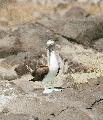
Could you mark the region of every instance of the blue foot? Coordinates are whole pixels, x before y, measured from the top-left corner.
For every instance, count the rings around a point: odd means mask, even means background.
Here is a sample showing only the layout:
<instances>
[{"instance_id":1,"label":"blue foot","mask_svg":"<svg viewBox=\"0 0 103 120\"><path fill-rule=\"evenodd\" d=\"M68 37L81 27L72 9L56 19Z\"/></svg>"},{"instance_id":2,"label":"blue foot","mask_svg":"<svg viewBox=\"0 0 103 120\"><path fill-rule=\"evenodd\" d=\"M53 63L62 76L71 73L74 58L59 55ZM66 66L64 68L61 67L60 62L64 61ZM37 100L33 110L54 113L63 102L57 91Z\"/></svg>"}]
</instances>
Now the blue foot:
<instances>
[{"instance_id":1,"label":"blue foot","mask_svg":"<svg viewBox=\"0 0 103 120\"><path fill-rule=\"evenodd\" d=\"M44 89L43 94L48 94L54 92L59 92L63 90L64 89L52 88L45 88L45 91Z\"/></svg>"}]
</instances>

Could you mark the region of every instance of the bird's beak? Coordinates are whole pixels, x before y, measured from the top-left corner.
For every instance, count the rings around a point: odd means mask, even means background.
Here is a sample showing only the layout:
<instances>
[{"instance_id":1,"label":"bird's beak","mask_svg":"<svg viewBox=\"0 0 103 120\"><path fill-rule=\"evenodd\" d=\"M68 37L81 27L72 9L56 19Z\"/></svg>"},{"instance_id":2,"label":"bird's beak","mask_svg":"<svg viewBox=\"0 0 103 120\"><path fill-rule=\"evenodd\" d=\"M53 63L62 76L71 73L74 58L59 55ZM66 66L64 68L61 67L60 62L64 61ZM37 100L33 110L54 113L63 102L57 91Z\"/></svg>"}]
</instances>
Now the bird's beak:
<instances>
[{"instance_id":1,"label":"bird's beak","mask_svg":"<svg viewBox=\"0 0 103 120\"><path fill-rule=\"evenodd\" d=\"M51 51L54 49L54 45L48 45L47 48L50 52Z\"/></svg>"},{"instance_id":2,"label":"bird's beak","mask_svg":"<svg viewBox=\"0 0 103 120\"><path fill-rule=\"evenodd\" d=\"M46 47L50 52L51 49L51 45L50 45Z\"/></svg>"}]
</instances>

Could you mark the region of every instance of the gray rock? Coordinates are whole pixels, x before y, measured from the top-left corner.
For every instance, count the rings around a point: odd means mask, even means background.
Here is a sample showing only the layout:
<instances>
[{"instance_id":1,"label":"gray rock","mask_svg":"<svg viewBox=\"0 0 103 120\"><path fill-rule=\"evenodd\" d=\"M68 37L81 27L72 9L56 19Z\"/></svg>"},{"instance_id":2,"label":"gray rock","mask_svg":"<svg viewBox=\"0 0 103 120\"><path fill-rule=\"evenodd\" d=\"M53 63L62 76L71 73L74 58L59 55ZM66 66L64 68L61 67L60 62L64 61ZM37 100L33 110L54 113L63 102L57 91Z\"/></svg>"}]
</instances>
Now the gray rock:
<instances>
[{"instance_id":1,"label":"gray rock","mask_svg":"<svg viewBox=\"0 0 103 120\"><path fill-rule=\"evenodd\" d=\"M0 41L1 45L0 43L0 58L1 58L11 55L16 54L22 50L20 48L21 46L18 40L13 36L7 36L2 39Z\"/></svg>"},{"instance_id":2,"label":"gray rock","mask_svg":"<svg viewBox=\"0 0 103 120\"><path fill-rule=\"evenodd\" d=\"M25 93L21 90L23 89L18 88L13 82L4 81L6 82L2 81L0 83L0 95L9 96L13 96L11 97L15 96L18 96L19 94L23 94ZM3 102L5 102L4 100Z\"/></svg>"},{"instance_id":3,"label":"gray rock","mask_svg":"<svg viewBox=\"0 0 103 120\"><path fill-rule=\"evenodd\" d=\"M62 120L92 120L92 118L91 118L86 114L79 110L73 107L71 108L68 107L68 108L63 111L57 116L53 119L56 120L61 120L62 117Z\"/></svg>"},{"instance_id":4,"label":"gray rock","mask_svg":"<svg viewBox=\"0 0 103 120\"><path fill-rule=\"evenodd\" d=\"M64 18L68 18L69 20L69 17L73 17L78 18L88 17L89 15L85 10L79 7L73 7L65 13Z\"/></svg>"},{"instance_id":5,"label":"gray rock","mask_svg":"<svg viewBox=\"0 0 103 120\"><path fill-rule=\"evenodd\" d=\"M29 2L31 2L37 5L39 4L40 5L50 5L55 4L56 5L69 3L77 1L75 0L61 0L57 1L53 0L41 0L43 1L39 0L17 0L15 1L19 3L26 2L24 3Z\"/></svg>"},{"instance_id":6,"label":"gray rock","mask_svg":"<svg viewBox=\"0 0 103 120\"><path fill-rule=\"evenodd\" d=\"M93 107L93 109L92 109L95 115L96 114L97 114L97 118L98 120L102 120L103 118L103 99L101 99L97 101Z\"/></svg>"},{"instance_id":7,"label":"gray rock","mask_svg":"<svg viewBox=\"0 0 103 120\"><path fill-rule=\"evenodd\" d=\"M100 38L103 37L103 32L102 34L103 28L103 21L102 23L103 16L86 17L81 18L81 15L77 17L76 18L77 13L80 14L80 10L78 8L78 12L71 17L62 16L62 17L54 19L50 18L52 19L46 18L42 19L38 22L40 23L46 27L47 27L52 30L56 33L61 35L67 39L84 45L91 45L91 42Z\"/></svg>"},{"instance_id":8,"label":"gray rock","mask_svg":"<svg viewBox=\"0 0 103 120\"><path fill-rule=\"evenodd\" d=\"M37 55L38 54L41 52L47 50L45 49L46 47L46 41L49 39L55 39L55 34L48 29L38 24L29 23L27 24L23 24L17 27L16 30L12 30L6 38L5 36L2 40L1 38L0 51L0 56L3 57L10 55L16 54L20 52L30 52Z\"/></svg>"},{"instance_id":9,"label":"gray rock","mask_svg":"<svg viewBox=\"0 0 103 120\"><path fill-rule=\"evenodd\" d=\"M22 52L20 53L16 54L18 55L12 55L5 58L1 63L3 67L11 66L10 67L17 65L14 69L16 71L17 75L21 76L29 72L29 71L26 66L27 64L31 69L35 70L37 62L35 61L37 60L39 55L35 56L32 56L34 55L28 52Z\"/></svg>"},{"instance_id":10,"label":"gray rock","mask_svg":"<svg viewBox=\"0 0 103 120\"><path fill-rule=\"evenodd\" d=\"M59 50L62 45L63 44L67 44L67 40L62 38L62 37L56 34L52 31L37 23L36 24L30 23L26 24L23 24L16 27L15 30L13 27L8 36L1 39L0 51L1 49L0 54L1 58L4 57L6 58L1 62L1 63L4 68L6 68L4 67L10 68L16 65L18 65L19 66L15 69L18 75L22 76L22 75L27 73L28 71L28 70L26 66L27 65L34 70L35 70L37 62L40 58L40 61L42 61L42 64L46 65L47 61L42 56L42 55L46 56L46 43L48 39L54 39L52 40L56 41L56 45L57 45L56 49L58 49L58 44L59 46ZM8 77L5 78L8 79ZM8 45L7 43L8 41ZM10 78L9 79L10 81Z\"/></svg>"},{"instance_id":11,"label":"gray rock","mask_svg":"<svg viewBox=\"0 0 103 120\"><path fill-rule=\"evenodd\" d=\"M22 114L8 114L10 115L6 114L0 113L0 120L40 120L38 118L33 116Z\"/></svg>"},{"instance_id":12,"label":"gray rock","mask_svg":"<svg viewBox=\"0 0 103 120\"><path fill-rule=\"evenodd\" d=\"M101 39L94 41L92 45L91 46L95 49L99 51L103 51L103 38L99 38Z\"/></svg>"},{"instance_id":13,"label":"gray rock","mask_svg":"<svg viewBox=\"0 0 103 120\"><path fill-rule=\"evenodd\" d=\"M102 0L76 0L79 2L83 3L96 4L101 3Z\"/></svg>"},{"instance_id":14,"label":"gray rock","mask_svg":"<svg viewBox=\"0 0 103 120\"><path fill-rule=\"evenodd\" d=\"M8 29L6 30L0 29L0 39L1 39L8 35L10 31Z\"/></svg>"},{"instance_id":15,"label":"gray rock","mask_svg":"<svg viewBox=\"0 0 103 120\"><path fill-rule=\"evenodd\" d=\"M71 39L71 40L76 42L79 43L83 44L84 45L90 45L92 41L93 41L97 39L102 37L103 36L102 32L103 28L103 23L100 21L93 19L89 19L89 18L87 19L74 19L68 20L66 24L59 29L60 31L58 32L69 39L67 40Z\"/></svg>"}]
</instances>

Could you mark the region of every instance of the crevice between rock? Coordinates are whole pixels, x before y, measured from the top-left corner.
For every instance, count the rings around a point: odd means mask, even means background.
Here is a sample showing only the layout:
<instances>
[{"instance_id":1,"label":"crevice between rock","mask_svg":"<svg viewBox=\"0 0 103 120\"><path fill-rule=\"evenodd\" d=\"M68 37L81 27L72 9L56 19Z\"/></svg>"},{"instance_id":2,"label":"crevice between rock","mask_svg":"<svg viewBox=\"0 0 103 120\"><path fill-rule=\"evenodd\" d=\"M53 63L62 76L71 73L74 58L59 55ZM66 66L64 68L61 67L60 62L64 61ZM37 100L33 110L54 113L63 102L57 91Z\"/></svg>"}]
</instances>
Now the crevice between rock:
<instances>
[{"instance_id":1,"label":"crevice between rock","mask_svg":"<svg viewBox=\"0 0 103 120\"><path fill-rule=\"evenodd\" d=\"M81 44L75 40L76 39L70 38L69 37L56 32L53 30L44 25L39 22L37 22L35 23L49 30L55 34L56 34L64 38L68 41L78 43L76 44Z\"/></svg>"},{"instance_id":2,"label":"crevice between rock","mask_svg":"<svg viewBox=\"0 0 103 120\"><path fill-rule=\"evenodd\" d=\"M85 108L88 109L93 109L94 106L98 103L102 101L103 101L103 99L100 99L95 101L90 105L92 106Z\"/></svg>"},{"instance_id":3,"label":"crevice between rock","mask_svg":"<svg viewBox=\"0 0 103 120\"><path fill-rule=\"evenodd\" d=\"M57 114L53 113L49 114L54 117L60 116L59 115L67 110L68 110L69 107L67 105L67 107L63 109L56 115Z\"/></svg>"}]
</instances>

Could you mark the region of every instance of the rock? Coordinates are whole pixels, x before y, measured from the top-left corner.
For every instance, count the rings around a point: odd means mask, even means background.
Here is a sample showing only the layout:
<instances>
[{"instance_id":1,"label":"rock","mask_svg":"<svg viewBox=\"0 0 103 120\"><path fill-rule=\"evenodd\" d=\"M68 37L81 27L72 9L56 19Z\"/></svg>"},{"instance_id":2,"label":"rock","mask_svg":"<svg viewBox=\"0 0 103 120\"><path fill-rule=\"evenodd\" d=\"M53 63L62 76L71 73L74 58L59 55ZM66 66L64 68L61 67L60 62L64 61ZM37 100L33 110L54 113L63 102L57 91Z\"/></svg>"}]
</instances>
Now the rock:
<instances>
[{"instance_id":1,"label":"rock","mask_svg":"<svg viewBox=\"0 0 103 120\"><path fill-rule=\"evenodd\" d=\"M17 54L19 50L20 53L19 48L18 49L15 45L15 40L16 42L15 38L11 37L9 37L11 38L7 37L2 40L0 40L1 43L0 48L0 56L1 58L4 57L15 54ZM17 42L17 44L18 44L18 43Z\"/></svg>"},{"instance_id":2,"label":"rock","mask_svg":"<svg viewBox=\"0 0 103 120\"><path fill-rule=\"evenodd\" d=\"M3 39L1 39L1 43L2 43L0 46L0 56L2 57L8 55L16 54L20 52L30 52L37 55L39 53L43 51L45 52L46 45L46 41L49 39L55 39L55 34L48 29L44 27L39 24L27 23L29 24L23 24L19 26L15 29L10 32L8 36ZM7 43L8 41L8 45Z\"/></svg>"},{"instance_id":3,"label":"rock","mask_svg":"<svg viewBox=\"0 0 103 120\"><path fill-rule=\"evenodd\" d=\"M2 39L9 34L10 31L7 29L6 30L0 29L0 39Z\"/></svg>"},{"instance_id":4,"label":"rock","mask_svg":"<svg viewBox=\"0 0 103 120\"><path fill-rule=\"evenodd\" d=\"M7 102L4 104L0 104L1 105L0 108L1 112L0 115L1 120L4 118L8 120L11 118L11 120L14 118L15 119L21 119L21 118L25 120L25 118L32 120L29 118L35 118L34 120L38 118L38 119L43 120L41 119L45 120L50 119L59 120L62 118L63 120L67 119L72 120L91 120L95 118L97 119L98 118L101 120L100 118L102 118L102 113L100 113L102 109L101 104L99 107L98 103L94 106L92 107L93 111L90 111L87 107L92 105L93 102L98 99L102 97L102 90L100 93L100 89L96 89L98 85L94 84L96 86L91 86L83 84L78 85L77 83L75 86L76 87L67 88L61 92L55 93L45 96L40 93L43 91L39 91L38 94L34 94L36 93L36 90L32 91L33 87L32 85L32 90L30 87L29 89L31 82L29 85L26 83L30 82L25 81L26 84L23 84L23 80L20 85L20 81L15 81L15 85L13 82L3 82L1 85L0 98L2 95L3 100L4 100ZM1 99L0 103L4 103L4 101L3 102L1 98L0 101ZM101 87L102 80L101 78L101 83L99 84ZM99 114L94 114L97 112ZM102 102L101 100L100 105ZM91 82L93 82L92 79ZM93 84L91 83L90 83L91 85ZM21 89L22 87L23 89L23 90ZM77 84L77 88L76 86ZM98 109L97 107L98 105Z\"/></svg>"},{"instance_id":5,"label":"rock","mask_svg":"<svg viewBox=\"0 0 103 120\"><path fill-rule=\"evenodd\" d=\"M17 65L10 68L8 69L9 68L5 68L0 66L0 79L5 80L10 80L8 81L13 80L17 78L18 78L18 76L16 72L14 71L15 67L17 67Z\"/></svg>"},{"instance_id":6,"label":"rock","mask_svg":"<svg viewBox=\"0 0 103 120\"><path fill-rule=\"evenodd\" d=\"M39 80L41 81L43 77L47 72L48 74L48 67L46 66L47 64L47 60L46 60L44 56L43 58L42 54L40 55L36 54L38 55L32 55L34 54L27 52L22 53L24 52L20 53L19 53L16 55L9 56L5 58L5 59L1 61L1 67L5 69L5 70L7 69L9 73L11 72L9 72L11 68L15 68L11 70L15 70L13 71L16 72L17 76L21 77L21 76L25 74L30 73L31 73L35 78L34 82L35 80ZM6 79L11 80L6 76L6 72L4 78L8 78ZM32 73L28 68L28 66L31 70L32 68ZM11 77L13 77L12 75Z\"/></svg>"},{"instance_id":7,"label":"rock","mask_svg":"<svg viewBox=\"0 0 103 120\"><path fill-rule=\"evenodd\" d=\"M41 94L39 93L43 91L43 86L41 82L36 82L38 81L34 82L30 81L33 77L32 76L28 74L29 75L24 75L20 78L13 81L15 84L16 86L17 84L17 87L21 88L25 93L30 94L35 94L36 96L36 92L37 93Z\"/></svg>"},{"instance_id":8,"label":"rock","mask_svg":"<svg viewBox=\"0 0 103 120\"><path fill-rule=\"evenodd\" d=\"M89 15L85 10L79 7L73 7L65 13L64 18L68 18L69 20L69 16L71 18L72 17L79 18L88 17Z\"/></svg>"},{"instance_id":9,"label":"rock","mask_svg":"<svg viewBox=\"0 0 103 120\"><path fill-rule=\"evenodd\" d=\"M0 113L0 120L40 120L38 118L33 116L22 114L12 114L12 113L8 115L9 114L6 114Z\"/></svg>"},{"instance_id":10,"label":"rock","mask_svg":"<svg viewBox=\"0 0 103 120\"><path fill-rule=\"evenodd\" d=\"M103 99L99 99L95 104L92 109L95 115L96 114L97 114L97 118L98 120L102 120L103 116L102 112L103 114Z\"/></svg>"},{"instance_id":11,"label":"rock","mask_svg":"<svg viewBox=\"0 0 103 120\"><path fill-rule=\"evenodd\" d=\"M21 3L26 2L24 3L29 2L30 4L30 2L35 4L36 5L55 5L56 6L60 4L64 4L74 2L77 0L61 0L57 1L53 0L41 0L43 1L37 0L15 0L19 3Z\"/></svg>"},{"instance_id":12,"label":"rock","mask_svg":"<svg viewBox=\"0 0 103 120\"><path fill-rule=\"evenodd\" d=\"M8 5L10 3L15 3L17 1L15 0L0 0L0 7L4 7Z\"/></svg>"},{"instance_id":13,"label":"rock","mask_svg":"<svg viewBox=\"0 0 103 120\"><path fill-rule=\"evenodd\" d=\"M101 39L94 41L92 45L91 46L95 49L99 51L103 51L103 38L99 38Z\"/></svg>"},{"instance_id":14,"label":"rock","mask_svg":"<svg viewBox=\"0 0 103 120\"><path fill-rule=\"evenodd\" d=\"M54 120L60 120L62 117L62 120L68 120L66 119L71 120L91 120L93 119L86 114L81 111L80 111L75 108L71 108L67 107L64 111L62 111L59 115L54 118ZM68 109L69 109L69 110L68 111Z\"/></svg>"},{"instance_id":15,"label":"rock","mask_svg":"<svg viewBox=\"0 0 103 120\"><path fill-rule=\"evenodd\" d=\"M77 0L78 2L85 3L96 4L101 3L102 0Z\"/></svg>"},{"instance_id":16,"label":"rock","mask_svg":"<svg viewBox=\"0 0 103 120\"><path fill-rule=\"evenodd\" d=\"M19 54L6 57L5 59L1 61L1 67L9 70L7 71L9 72L11 68L15 68L11 70L15 72L13 73L16 73L17 76L21 76L28 73L29 71L26 66L27 65L31 67L29 68L33 68L31 69L35 70L37 62L36 61L35 55L33 58L33 55L29 53L24 53L26 52L22 53L19 53ZM10 79L6 76L6 72L4 78L6 78L8 80ZM15 75L16 74L12 75L15 76ZM16 67L13 67L14 66ZM12 79L12 76L11 77Z\"/></svg>"},{"instance_id":17,"label":"rock","mask_svg":"<svg viewBox=\"0 0 103 120\"><path fill-rule=\"evenodd\" d=\"M78 14L80 14L80 11L79 8L77 13L72 16L74 17L68 17L64 16L54 19L45 18L40 20L39 23L45 26L46 27L50 28L52 30L56 33L62 36L71 41L78 42L76 43L82 44L88 46L90 46L92 41L96 40L102 37L103 35L102 33L103 29L103 25L102 18L103 18L102 16L86 17L81 18L81 15L77 17L75 16Z\"/></svg>"},{"instance_id":18,"label":"rock","mask_svg":"<svg viewBox=\"0 0 103 120\"><path fill-rule=\"evenodd\" d=\"M103 35L103 34L99 34L102 33L103 27L103 23L100 21L92 19L86 18L88 19L74 19L68 20L66 24L65 25L61 27L60 32L58 31L59 33L68 38L68 40L74 41L81 44L86 45L87 45L87 46L91 44L92 41L102 37Z\"/></svg>"},{"instance_id":19,"label":"rock","mask_svg":"<svg viewBox=\"0 0 103 120\"><path fill-rule=\"evenodd\" d=\"M103 76L102 73L103 69L102 64L103 58L103 54L99 52L97 52L94 50L90 48L86 49L81 45L76 44L74 43L68 42L68 44L63 46L62 44L62 47L60 51L60 55L62 59L62 63L63 62L66 60L68 64L67 64L68 66L66 71L66 75L70 74L73 79L75 81L73 82L80 83L78 84L83 83L89 81L90 79L94 79L95 77L95 79L99 77L102 77ZM65 64L63 64L63 69L65 68ZM63 71L62 72L63 74Z\"/></svg>"},{"instance_id":20,"label":"rock","mask_svg":"<svg viewBox=\"0 0 103 120\"><path fill-rule=\"evenodd\" d=\"M21 48L21 45L19 41L20 40L15 39L17 38L13 36L10 36L10 32L8 36L7 34L4 38L0 39L0 44L1 42L0 47L0 56L1 58L4 57L11 55L16 54L21 51L20 46Z\"/></svg>"},{"instance_id":21,"label":"rock","mask_svg":"<svg viewBox=\"0 0 103 120\"><path fill-rule=\"evenodd\" d=\"M35 65L33 60L33 56L32 59L29 53L20 53L16 55L9 56L2 60L0 66L2 70L1 72L0 70L0 74L3 79L9 80L13 80L23 75L24 74L28 73L29 72L26 66L26 64L27 64L34 69L35 69Z\"/></svg>"},{"instance_id":22,"label":"rock","mask_svg":"<svg viewBox=\"0 0 103 120\"><path fill-rule=\"evenodd\" d=\"M5 104L6 106L9 102L13 101L11 100L13 99L18 96L18 95L23 93L22 89L16 87L16 86L13 82L9 83L11 82L2 82L4 81L0 82L0 111L1 113L4 108L5 108Z\"/></svg>"}]
</instances>

